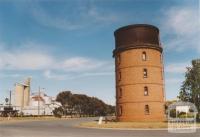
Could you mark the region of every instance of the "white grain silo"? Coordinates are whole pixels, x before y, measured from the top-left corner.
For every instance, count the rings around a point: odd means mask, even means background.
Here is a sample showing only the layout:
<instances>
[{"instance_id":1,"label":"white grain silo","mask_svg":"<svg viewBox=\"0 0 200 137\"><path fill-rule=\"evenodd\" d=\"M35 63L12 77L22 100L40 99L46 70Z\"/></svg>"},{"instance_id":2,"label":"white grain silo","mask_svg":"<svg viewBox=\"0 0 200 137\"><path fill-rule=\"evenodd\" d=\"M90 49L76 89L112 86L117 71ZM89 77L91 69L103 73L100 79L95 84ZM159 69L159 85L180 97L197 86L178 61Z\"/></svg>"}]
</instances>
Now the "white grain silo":
<instances>
[{"instance_id":1,"label":"white grain silo","mask_svg":"<svg viewBox=\"0 0 200 137\"><path fill-rule=\"evenodd\" d=\"M20 83L16 83L15 86L15 106L20 107L21 109L25 107L25 106L29 106L30 92L30 78L28 78L25 82L24 84Z\"/></svg>"},{"instance_id":2,"label":"white grain silo","mask_svg":"<svg viewBox=\"0 0 200 137\"><path fill-rule=\"evenodd\" d=\"M24 86L24 106L29 106L30 96L30 78L29 78L25 81Z\"/></svg>"},{"instance_id":3,"label":"white grain silo","mask_svg":"<svg viewBox=\"0 0 200 137\"><path fill-rule=\"evenodd\" d=\"M24 100L24 85L20 84L21 83L16 83L15 86L15 106L19 107L23 107L23 106L24 102L23 104Z\"/></svg>"}]
</instances>

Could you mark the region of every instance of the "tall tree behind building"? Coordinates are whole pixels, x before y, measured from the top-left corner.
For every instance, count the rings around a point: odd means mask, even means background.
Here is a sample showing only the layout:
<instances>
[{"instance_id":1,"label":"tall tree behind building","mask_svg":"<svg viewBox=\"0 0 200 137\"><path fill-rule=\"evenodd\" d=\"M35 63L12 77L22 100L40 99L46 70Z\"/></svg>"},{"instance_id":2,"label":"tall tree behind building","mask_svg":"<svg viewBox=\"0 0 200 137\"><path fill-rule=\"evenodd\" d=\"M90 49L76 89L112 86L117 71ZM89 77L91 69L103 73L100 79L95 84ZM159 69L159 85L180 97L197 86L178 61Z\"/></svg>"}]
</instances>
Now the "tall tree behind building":
<instances>
[{"instance_id":1,"label":"tall tree behind building","mask_svg":"<svg viewBox=\"0 0 200 137\"><path fill-rule=\"evenodd\" d=\"M178 97L183 101L186 101L191 102L195 104L198 110L199 113L200 111L200 59L195 59L197 60L192 60L192 65L191 67L187 67L187 70L185 74L185 80L182 85L181 88L180 92Z\"/></svg>"},{"instance_id":2,"label":"tall tree behind building","mask_svg":"<svg viewBox=\"0 0 200 137\"><path fill-rule=\"evenodd\" d=\"M64 115L77 115L77 114L81 116L100 116L111 115L115 114L115 106L112 106L105 103L101 100L95 97L90 97L86 95L82 94L72 94L71 91L62 91L64 92L60 92L57 96L56 101L60 102L62 105L62 107L61 108ZM59 115L61 111L58 111L59 113ZM55 115L56 113L57 111L55 111Z\"/></svg>"}]
</instances>

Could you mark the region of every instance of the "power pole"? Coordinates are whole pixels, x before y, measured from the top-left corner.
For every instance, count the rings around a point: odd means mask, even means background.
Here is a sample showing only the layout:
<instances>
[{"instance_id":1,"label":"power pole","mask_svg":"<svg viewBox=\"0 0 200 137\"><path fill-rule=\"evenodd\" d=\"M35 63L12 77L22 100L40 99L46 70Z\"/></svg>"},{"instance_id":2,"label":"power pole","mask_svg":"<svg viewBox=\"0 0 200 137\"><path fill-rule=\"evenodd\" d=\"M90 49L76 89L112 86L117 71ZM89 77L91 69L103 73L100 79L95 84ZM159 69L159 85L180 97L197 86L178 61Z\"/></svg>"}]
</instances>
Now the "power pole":
<instances>
[{"instance_id":1,"label":"power pole","mask_svg":"<svg viewBox=\"0 0 200 137\"><path fill-rule=\"evenodd\" d=\"M11 95L12 91L10 89L10 96L9 103L9 107L11 107L11 102L12 96Z\"/></svg>"},{"instance_id":2,"label":"power pole","mask_svg":"<svg viewBox=\"0 0 200 137\"><path fill-rule=\"evenodd\" d=\"M40 114L40 86L39 86L38 99L38 117Z\"/></svg>"},{"instance_id":3,"label":"power pole","mask_svg":"<svg viewBox=\"0 0 200 137\"><path fill-rule=\"evenodd\" d=\"M22 101L21 110L21 114L24 113L22 111L24 107L24 89L25 87L23 85L22 97ZM23 115L21 115L21 116L22 116Z\"/></svg>"}]
</instances>

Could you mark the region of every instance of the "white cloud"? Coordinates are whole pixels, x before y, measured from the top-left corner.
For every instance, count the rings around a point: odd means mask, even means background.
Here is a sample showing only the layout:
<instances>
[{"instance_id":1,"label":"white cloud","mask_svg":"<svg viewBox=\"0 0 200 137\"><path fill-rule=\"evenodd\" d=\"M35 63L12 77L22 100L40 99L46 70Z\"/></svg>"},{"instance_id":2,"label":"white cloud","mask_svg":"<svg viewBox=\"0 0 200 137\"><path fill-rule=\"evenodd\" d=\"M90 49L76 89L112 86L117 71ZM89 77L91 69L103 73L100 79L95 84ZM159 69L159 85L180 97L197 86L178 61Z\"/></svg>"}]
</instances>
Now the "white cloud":
<instances>
[{"instance_id":1,"label":"white cloud","mask_svg":"<svg viewBox=\"0 0 200 137\"><path fill-rule=\"evenodd\" d=\"M44 72L44 76L49 79L61 80L79 78L79 77L100 76L111 75L112 70L114 73L113 64L113 63L109 61L106 61L90 58L76 56L74 57L66 57L60 58L52 55L46 52L39 51L36 49L31 49L32 45L36 45L31 42L29 47L27 42L27 44L24 44L28 47L26 48L23 46L17 50L11 50L13 49L7 50L4 46L0 44L0 70L9 70L17 72L17 71L32 70L30 71L37 70L42 71ZM13 77L17 77L18 75L13 76L15 75L12 74ZM1 75L4 77L6 76Z\"/></svg>"},{"instance_id":2,"label":"white cloud","mask_svg":"<svg viewBox=\"0 0 200 137\"><path fill-rule=\"evenodd\" d=\"M61 29L68 30L72 30L82 28L82 25L80 24L76 24L66 19L57 17L56 16L54 17L49 14L40 7L36 7L38 8L33 8L32 10L32 14L35 20L42 25L56 28Z\"/></svg>"},{"instance_id":3,"label":"white cloud","mask_svg":"<svg viewBox=\"0 0 200 137\"><path fill-rule=\"evenodd\" d=\"M83 71L95 69L105 65L106 63L107 62L102 62L100 61L87 58L79 57L74 57L72 58L66 59L62 62L61 66L64 70L65 68L65 71Z\"/></svg>"},{"instance_id":4,"label":"white cloud","mask_svg":"<svg viewBox=\"0 0 200 137\"><path fill-rule=\"evenodd\" d=\"M26 51L23 53L13 53L15 52L8 53L10 52L1 53L0 57L1 59L0 65L1 69L19 70L38 70L48 68L54 62L52 58L49 56L44 54L38 53L33 53L29 51L27 53Z\"/></svg>"},{"instance_id":5,"label":"white cloud","mask_svg":"<svg viewBox=\"0 0 200 137\"><path fill-rule=\"evenodd\" d=\"M45 70L47 71L44 71L44 77L48 79L60 80L64 80L68 77L66 75L62 75L54 74L49 70Z\"/></svg>"},{"instance_id":6,"label":"white cloud","mask_svg":"<svg viewBox=\"0 0 200 137\"><path fill-rule=\"evenodd\" d=\"M31 14L36 21L42 25L59 29L68 30L75 30L87 27L98 24L99 25L112 24L112 23L117 21L118 19L117 15L113 14L114 13L105 12L104 9L97 9L97 7L93 4L91 3L79 2L73 7L69 7L67 6L64 8L69 10L63 10L60 12L71 12L71 14L66 14L62 15L62 14L57 15L56 13L51 14L48 10L46 10L41 6L38 4L34 4L34 6L31 6L30 10Z\"/></svg>"},{"instance_id":7,"label":"white cloud","mask_svg":"<svg viewBox=\"0 0 200 137\"><path fill-rule=\"evenodd\" d=\"M90 18L91 18L96 22L101 22L108 23L117 21L118 19L116 15L107 13L103 13L99 11L98 10L97 8L93 6L92 8L88 9L88 11L86 15Z\"/></svg>"},{"instance_id":8,"label":"white cloud","mask_svg":"<svg viewBox=\"0 0 200 137\"><path fill-rule=\"evenodd\" d=\"M175 31L175 33L183 36L188 35L194 34L199 32L199 18L198 11L194 9L190 8L172 8L172 9L168 11L167 16L168 14L168 21L166 23L171 29L171 30Z\"/></svg>"},{"instance_id":9,"label":"white cloud","mask_svg":"<svg viewBox=\"0 0 200 137\"><path fill-rule=\"evenodd\" d=\"M7 74L3 73L5 74L0 74L0 78L9 78L7 77L11 78L15 78L20 77L23 75L15 73L9 74Z\"/></svg>"},{"instance_id":10,"label":"white cloud","mask_svg":"<svg viewBox=\"0 0 200 137\"><path fill-rule=\"evenodd\" d=\"M165 72L170 73L185 73L187 69L186 68L186 67L190 67L191 66L190 63L186 62L182 63L172 63L165 66Z\"/></svg>"},{"instance_id":11,"label":"white cloud","mask_svg":"<svg viewBox=\"0 0 200 137\"><path fill-rule=\"evenodd\" d=\"M100 67L105 67L108 63L109 62L99 60L82 57L73 57L61 59L53 56L46 53L37 53L29 51L23 53L23 50L22 53L15 52L9 53L11 52L7 52L1 53L0 51L0 59L1 57L0 64L0 69L13 70L47 70L45 69L60 70L70 72L79 72L92 70L102 68Z\"/></svg>"},{"instance_id":12,"label":"white cloud","mask_svg":"<svg viewBox=\"0 0 200 137\"><path fill-rule=\"evenodd\" d=\"M86 77L91 77L106 76L113 76L114 74L114 72L108 72L110 71L104 72L86 72L70 73L66 72L61 74L53 72L50 70L45 70L43 74L45 78L49 79L58 80L68 80L81 78Z\"/></svg>"},{"instance_id":13,"label":"white cloud","mask_svg":"<svg viewBox=\"0 0 200 137\"><path fill-rule=\"evenodd\" d=\"M109 71L111 72L107 71L109 72L95 72L89 73L85 73L81 76L109 76L112 75L110 76L114 75L114 71Z\"/></svg>"},{"instance_id":14,"label":"white cloud","mask_svg":"<svg viewBox=\"0 0 200 137\"><path fill-rule=\"evenodd\" d=\"M165 10L165 18L162 22L162 28L165 36L167 40L164 44L165 48L170 50L183 51L188 49L192 49L196 50L200 52L200 42L199 38L200 26L198 9L193 8L189 7L172 7L174 8L170 8L167 12ZM167 37L168 35L168 39Z\"/></svg>"}]
</instances>

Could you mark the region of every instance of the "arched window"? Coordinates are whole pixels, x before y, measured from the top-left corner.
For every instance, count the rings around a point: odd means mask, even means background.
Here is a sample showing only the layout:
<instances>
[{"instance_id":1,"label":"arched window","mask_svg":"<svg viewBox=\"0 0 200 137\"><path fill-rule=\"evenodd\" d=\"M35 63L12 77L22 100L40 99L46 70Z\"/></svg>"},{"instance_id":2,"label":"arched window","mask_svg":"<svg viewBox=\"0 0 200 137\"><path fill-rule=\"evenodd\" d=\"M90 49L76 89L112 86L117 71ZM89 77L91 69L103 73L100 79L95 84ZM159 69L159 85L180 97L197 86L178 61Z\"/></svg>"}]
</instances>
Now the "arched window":
<instances>
[{"instance_id":1,"label":"arched window","mask_svg":"<svg viewBox=\"0 0 200 137\"><path fill-rule=\"evenodd\" d=\"M118 81L122 80L121 79L121 72L119 72L118 75Z\"/></svg>"},{"instance_id":2,"label":"arched window","mask_svg":"<svg viewBox=\"0 0 200 137\"><path fill-rule=\"evenodd\" d=\"M144 96L148 96L148 87L146 85L144 88Z\"/></svg>"},{"instance_id":3,"label":"arched window","mask_svg":"<svg viewBox=\"0 0 200 137\"><path fill-rule=\"evenodd\" d=\"M123 112L123 110L122 106L119 106L118 112L118 116L121 116Z\"/></svg>"},{"instance_id":4,"label":"arched window","mask_svg":"<svg viewBox=\"0 0 200 137\"><path fill-rule=\"evenodd\" d=\"M145 61L147 60L147 57L146 52L142 52L142 60Z\"/></svg>"},{"instance_id":5,"label":"arched window","mask_svg":"<svg viewBox=\"0 0 200 137\"><path fill-rule=\"evenodd\" d=\"M145 69L147 68L143 69L143 77L146 78L147 78L147 69Z\"/></svg>"},{"instance_id":6,"label":"arched window","mask_svg":"<svg viewBox=\"0 0 200 137\"><path fill-rule=\"evenodd\" d=\"M121 62L121 58L120 54L118 55L117 56L117 61L116 59L118 66Z\"/></svg>"},{"instance_id":7,"label":"arched window","mask_svg":"<svg viewBox=\"0 0 200 137\"><path fill-rule=\"evenodd\" d=\"M119 93L119 98L123 97L122 96L122 88L119 88L119 89L118 93L119 91L118 95Z\"/></svg>"},{"instance_id":8,"label":"arched window","mask_svg":"<svg viewBox=\"0 0 200 137\"><path fill-rule=\"evenodd\" d=\"M147 116L150 112L149 107L149 105L145 105L145 113Z\"/></svg>"},{"instance_id":9,"label":"arched window","mask_svg":"<svg viewBox=\"0 0 200 137\"><path fill-rule=\"evenodd\" d=\"M162 54L160 54L160 61L162 64Z\"/></svg>"}]
</instances>

